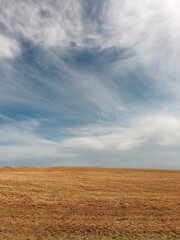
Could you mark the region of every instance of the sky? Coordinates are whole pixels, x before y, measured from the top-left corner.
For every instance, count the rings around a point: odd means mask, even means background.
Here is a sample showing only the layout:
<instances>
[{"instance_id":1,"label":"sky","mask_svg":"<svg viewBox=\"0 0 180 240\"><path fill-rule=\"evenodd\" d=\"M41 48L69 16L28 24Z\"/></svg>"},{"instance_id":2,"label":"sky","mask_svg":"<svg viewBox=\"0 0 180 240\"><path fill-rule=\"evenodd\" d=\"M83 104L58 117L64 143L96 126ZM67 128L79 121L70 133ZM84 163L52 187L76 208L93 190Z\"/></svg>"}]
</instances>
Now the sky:
<instances>
[{"instance_id":1,"label":"sky","mask_svg":"<svg viewBox=\"0 0 180 240\"><path fill-rule=\"evenodd\" d=\"M98 0L0 0L0 148L0 166L71 166L170 169L180 169L180 39L180 2L176 0Z\"/></svg>"}]
</instances>

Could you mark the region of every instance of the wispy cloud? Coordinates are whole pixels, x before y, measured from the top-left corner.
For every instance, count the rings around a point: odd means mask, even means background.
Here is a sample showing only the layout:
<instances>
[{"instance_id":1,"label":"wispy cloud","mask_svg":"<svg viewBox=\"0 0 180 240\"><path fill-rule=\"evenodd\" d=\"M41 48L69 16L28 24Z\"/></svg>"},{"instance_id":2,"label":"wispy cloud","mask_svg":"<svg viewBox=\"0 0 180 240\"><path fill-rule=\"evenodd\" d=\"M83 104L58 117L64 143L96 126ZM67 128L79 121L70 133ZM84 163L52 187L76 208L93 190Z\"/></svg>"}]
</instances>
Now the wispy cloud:
<instances>
[{"instance_id":1,"label":"wispy cloud","mask_svg":"<svg viewBox=\"0 0 180 240\"><path fill-rule=\"evenodd\" d=\"M52 158L52 162L55 159L73 157L73 154L67 153L60 151L60 144L57 142L48 140L41 137L34 133L34 129L40 124L35 120L30 120L29 120L17 122L17 121L1 126L0 131L1 138L0 141L0 154L1 158L0 161L17 161L27 159L33 160L34 159L42 159L46 160Z\"/></svg>"},{"instance_id":2,"label":"wispy cloud","mask_svg":"<svg viewBox=\"0 0 180 240\"><path fill-rule=\"evenodd\" d=\"M7 2L1 1L1 10L0 19L2 27L5 31L14 37L19 38L23 37L29 39L35 43L33 44L41 44L48 47L59 46L65 46L69 44L74 41L79 42L79 39L81 39L82 26L81 11L81 6L79 1L70 0L66 1L51 1L47 0L43 1L19 1L15 2L11 0Z\"/></svg>"},{"instance_id":3,"label":"wispy cloud","mask_svg":"<svg viewBox=\"0 0 180 240\"><path fill-rule=\"evenodd\" d=\"M13 58L17 56L18 53L19 55L20 49L20 48L17 41L15 40L2 35L0 35L0 47L1 45L0 52L0 58Z\"/></svg>"},{"instance_id":4,"label":"wispy cloud","mask_svg":"<svg viewBox=\"0 0 180 240\"><path fill-rule=\"evenodd\" d=\"M37 133L37 128L39 128L42 123L30 119L25 121L17 122L6 124L0 128L1 139L0 144L1 162L8 161L24 161L24 159L34 159L45 160L44 165L54 165L59 162L63 162L64 165L76 165L77 163L82 166L87 165L91 165L90 157L92 157L92 165L96 166L103 165L103 158L106 159L111 154L115 157L104 164L109 167L111 164L119 164L123 166L128 166L129 162L133 162L133 157L135 158L136 164L131 166L137 166L139 165L153 167L154 161L158 167L160 166L166 168L171 165L167 160L167 156L176 156L175 160L172 159L172 165L177 167L178 165L177 159L180 154L178 147L178 143L180 139L180 120L173 116L161 115L157 114L134 120L131 126L125 128L116 126L94 126L90 125L85 127L59 129L58 134L65 136L61 139L52 140L41 137L41 133ZM94 155L101 156L98 162L93 162ZM159 159L152 157L152 153L160 158ZM162 161L162 157L166 159L166 162ZM126 155L127 159L123 157L121 157ZM147 160L143 158L147 156Z\"/></svg>"}]
</instances>

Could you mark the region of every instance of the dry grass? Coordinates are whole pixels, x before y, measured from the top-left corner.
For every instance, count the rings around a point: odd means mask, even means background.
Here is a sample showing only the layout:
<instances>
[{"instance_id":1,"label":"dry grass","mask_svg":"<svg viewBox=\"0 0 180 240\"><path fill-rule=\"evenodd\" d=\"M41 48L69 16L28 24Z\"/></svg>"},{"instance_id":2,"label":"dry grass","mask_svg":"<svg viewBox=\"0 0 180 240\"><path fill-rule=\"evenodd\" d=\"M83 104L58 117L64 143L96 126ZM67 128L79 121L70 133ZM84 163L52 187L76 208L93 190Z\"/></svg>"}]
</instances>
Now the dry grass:
<instances>
[{"instance_id":1,"label":"dry grass","mask_svg":"<svg viewBox=\"0 0 180 240\"><path fill-rule=\"evenodd\" d=\"M80 240L84 239L93 240L124 239L141 240L146 239L163 240L180 239L180 171L152 170L113 169L87 168L68 168L64 167L48 168L18 167L12 167L10 168L0 168L0 240L42 240L75 239Z\"/></svg>"}]
</instances>

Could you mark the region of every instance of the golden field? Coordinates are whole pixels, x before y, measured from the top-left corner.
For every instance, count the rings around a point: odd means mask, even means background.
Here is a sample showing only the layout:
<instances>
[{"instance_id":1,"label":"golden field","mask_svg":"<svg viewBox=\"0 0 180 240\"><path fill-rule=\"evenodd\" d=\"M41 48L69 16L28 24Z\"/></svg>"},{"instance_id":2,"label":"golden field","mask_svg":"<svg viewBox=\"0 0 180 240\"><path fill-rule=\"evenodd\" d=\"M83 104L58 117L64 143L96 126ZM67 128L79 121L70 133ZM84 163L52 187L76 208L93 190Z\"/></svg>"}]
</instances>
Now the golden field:
<instances>
[{"instance_id":1,"label":"golden field","mask_svg":"<svg viewBox=\"0 0 180 240\"><path fill-rule=\"evenodd\" d=\"M80 240L84 239L93 240L100 239L104 240L113 239L135 240L150 239L163 240L180 239L180 171L162 170L124 169L91 168L65 167L44 168L26 167L2 167L0 170L0 240L44 240L73 239Z\"/></svg>"}]
</instances>

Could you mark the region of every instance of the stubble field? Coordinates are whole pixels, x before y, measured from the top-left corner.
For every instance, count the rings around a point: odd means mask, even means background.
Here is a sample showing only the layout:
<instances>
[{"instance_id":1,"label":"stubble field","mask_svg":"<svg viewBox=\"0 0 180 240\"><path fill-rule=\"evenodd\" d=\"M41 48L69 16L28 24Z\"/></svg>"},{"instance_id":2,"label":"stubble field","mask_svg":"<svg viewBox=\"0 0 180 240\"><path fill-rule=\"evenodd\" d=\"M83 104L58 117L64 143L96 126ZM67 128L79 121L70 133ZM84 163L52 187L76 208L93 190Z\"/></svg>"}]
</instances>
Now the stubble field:
<instances>
[{"instance_id":1,"label":"stubble field","mask_svg":"<svg viewBox=\"0 0 180 240\"><path fill-rule=\"evenodd\" d=\"M126 239L139 240L146 239L163 240L180 239L180 171L158 170L122 169L84 168L57 167L51 168L16 167L0 168L0 240L43 240L74 239L79 240L86 239L91 240Z\"/></svg>"}]
</instances>

